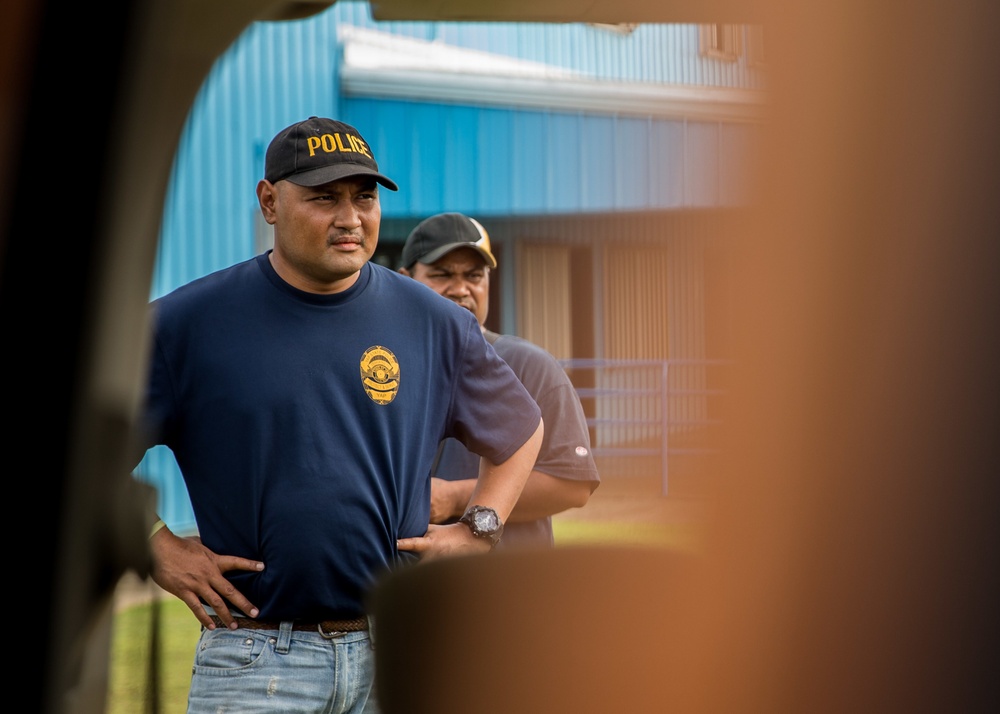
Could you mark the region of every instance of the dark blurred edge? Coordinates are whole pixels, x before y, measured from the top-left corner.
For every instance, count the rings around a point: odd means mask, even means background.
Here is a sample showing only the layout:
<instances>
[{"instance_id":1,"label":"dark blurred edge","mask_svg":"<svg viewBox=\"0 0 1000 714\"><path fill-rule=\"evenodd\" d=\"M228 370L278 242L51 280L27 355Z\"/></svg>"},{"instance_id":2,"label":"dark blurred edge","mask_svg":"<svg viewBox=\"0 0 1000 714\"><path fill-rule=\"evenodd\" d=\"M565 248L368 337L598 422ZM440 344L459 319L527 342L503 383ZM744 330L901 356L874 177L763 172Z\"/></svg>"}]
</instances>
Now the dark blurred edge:
<instances>
[{"instance_id":1,"label":"dark blurred edge","mask_svg":"<svg viewBox=\"0 0 1000 714\"><path fill-rule=\"evenodd\" d=\"M113 0L98 5L61 0L5 0L0 11L3 46L2 162L0 216L0 325L4 326L7 423L4 438L9 464L26 464L24 473L8 473L9 488L18 498L10 509L21 524L12 548L20 555L11 569L18 625L16 642L29 644L18 655L27 665L17 684L27 711L104 713L111 609L115 584L128 569L145 576L148 565L145 536L156 495L130 478L132 430L138 390L145 368L145 314L165 190L179 135L195 94L214 60L252 20L298 18L326 8L330 2L276 2L269 0Z\"/></svg>"}]
</instances>

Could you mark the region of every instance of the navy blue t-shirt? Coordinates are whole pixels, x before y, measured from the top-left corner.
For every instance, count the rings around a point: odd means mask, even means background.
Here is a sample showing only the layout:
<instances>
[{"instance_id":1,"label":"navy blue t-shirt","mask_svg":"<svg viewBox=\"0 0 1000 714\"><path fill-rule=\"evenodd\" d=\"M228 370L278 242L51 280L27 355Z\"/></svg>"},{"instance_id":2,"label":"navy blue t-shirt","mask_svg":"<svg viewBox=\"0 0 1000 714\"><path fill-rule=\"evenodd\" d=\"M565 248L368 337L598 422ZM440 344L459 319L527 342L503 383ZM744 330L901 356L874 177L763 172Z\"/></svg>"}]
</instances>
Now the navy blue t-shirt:
<instances>
[{"instance_id":1,"label":"navy blue t-shirt","mask_svg":"<svg viewBox=\"0 0 1000 714\"><path fill-rule=\"evenodd\" d=\"M484 339L472 314L410 278L370 263L364 266L355 285L340 294L320 295L300 291L279 278L265 254L188 283L153 303L155 332L146 415L155 443L172 449L187 485L202 543L215 552L264 561L262 573L231 572L227 577L259 608L261 619L319 619L353 617L363 613L365 592L380 573L413 556L396 551L395 539L425 534L429 519L429 475L439 440L453 436L495 463L503 463L532 435L541 412L511 370Z\"/></svg>"}]
</instances>

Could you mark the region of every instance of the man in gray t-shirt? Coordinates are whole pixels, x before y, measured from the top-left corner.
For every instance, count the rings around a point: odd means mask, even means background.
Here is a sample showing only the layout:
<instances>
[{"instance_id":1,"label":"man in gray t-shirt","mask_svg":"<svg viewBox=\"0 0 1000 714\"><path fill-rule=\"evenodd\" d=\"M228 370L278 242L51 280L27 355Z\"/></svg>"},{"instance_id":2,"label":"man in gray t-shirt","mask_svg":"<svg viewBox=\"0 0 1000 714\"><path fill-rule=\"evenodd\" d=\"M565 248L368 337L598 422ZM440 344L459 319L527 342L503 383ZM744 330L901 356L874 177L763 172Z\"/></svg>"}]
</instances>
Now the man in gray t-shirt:
<instances>
[{"instance_id":1,"label":"man in gray t-shirt","mask_svg":"<svg viewBox=\"0 0 1000 714\"><path fill-rule=\"evenodd\" d=\"M483 327L484 336L491 341L497 354L506 361L540 407L545 425L544 439L532 471L516 505L507 520L498 549L519 546L553 546L552 515L571 508L584 506L601 481L593 458L585 415L577 394L566 373L550 353L521 337L494 334ZM403 248L400 272L411 277L474 313L482 327L488 314L490 270L497 266L486 230L475 220L460 213L442 213L423 220L409 235ZM432 472L431 523L451 523L464 513L478 474L480 458L453 438L441 442Z\"/></svg>"}]
</instances>

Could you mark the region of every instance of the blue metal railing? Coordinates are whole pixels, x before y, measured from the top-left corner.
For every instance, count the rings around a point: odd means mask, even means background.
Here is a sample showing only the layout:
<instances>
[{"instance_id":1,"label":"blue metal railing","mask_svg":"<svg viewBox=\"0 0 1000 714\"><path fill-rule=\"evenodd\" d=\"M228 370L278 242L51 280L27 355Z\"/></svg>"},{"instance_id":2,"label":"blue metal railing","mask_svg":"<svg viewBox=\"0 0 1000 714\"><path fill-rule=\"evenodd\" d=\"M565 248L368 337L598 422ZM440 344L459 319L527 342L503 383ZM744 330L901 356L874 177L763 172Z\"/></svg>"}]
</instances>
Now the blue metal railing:
<instances>
[{"instance_id":1,"label":"blue metal railing","mask_svg":"<svg viewBox=\"0 0 1000 714\"><path fill-rule=\"evenodd\" d=\"M726 360L639 360L565 359L559 361L570 377L583 403L591 433L595 457L656 458L659 462L662 495L668 494L671 456L713 454L719 449L712 441L721 421L717 416L725 391L721 386Z\"/></svg>"}]
</instances>

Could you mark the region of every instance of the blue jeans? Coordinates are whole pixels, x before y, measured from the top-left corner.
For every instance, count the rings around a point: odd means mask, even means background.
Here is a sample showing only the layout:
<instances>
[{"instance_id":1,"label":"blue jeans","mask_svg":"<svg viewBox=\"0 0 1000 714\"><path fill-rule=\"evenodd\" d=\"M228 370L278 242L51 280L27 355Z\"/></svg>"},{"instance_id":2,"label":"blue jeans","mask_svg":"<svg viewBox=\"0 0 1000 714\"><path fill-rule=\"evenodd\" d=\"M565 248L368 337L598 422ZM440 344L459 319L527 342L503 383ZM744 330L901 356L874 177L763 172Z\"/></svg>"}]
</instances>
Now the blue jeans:
<instances>
[{"instance_id":1,"label":"blue jeans","mask_svg":"<svg viewBox=\"0 0 1000 714\"><path fill-rule=\"evenodd\" d=\"M292 631L290 622L282 622L280 630L203 629L197 644L187 710L188 714L218 714L228 712L243 714L295 713L322 714L379 714L373 682L375 669L373 642L368 631L348 632L329 640L316 631Z\"/></svg>"}]
</instances>

